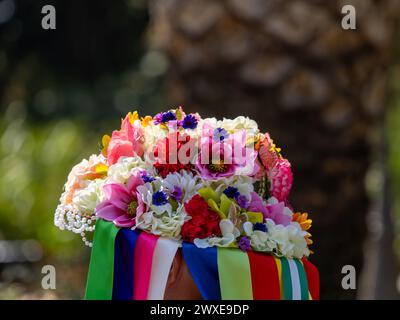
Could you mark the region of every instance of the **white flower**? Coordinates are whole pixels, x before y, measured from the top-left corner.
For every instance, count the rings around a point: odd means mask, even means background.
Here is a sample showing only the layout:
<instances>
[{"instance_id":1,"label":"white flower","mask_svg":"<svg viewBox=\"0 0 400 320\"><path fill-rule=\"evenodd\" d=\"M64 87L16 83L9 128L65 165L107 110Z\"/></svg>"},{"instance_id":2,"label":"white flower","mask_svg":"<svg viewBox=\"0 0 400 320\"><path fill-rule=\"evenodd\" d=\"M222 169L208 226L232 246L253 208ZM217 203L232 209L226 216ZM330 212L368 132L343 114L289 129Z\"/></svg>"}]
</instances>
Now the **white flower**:
<instances>
[{"instance_id":1,"label":"white flower","mask_svg":"<svg viewBox=\"0 0 400 320\"><path fill-rule=\"evenodd\" d=\"M166 137L168 132L167 130L162 129L160 125L157 125L152 122L151 121L148 125L143 128L144 132L144 143L143 145L145 153L149 154L153 152L154 147L156 144L156 142Z\"/></svg>"},{"instance_id":2,"label":"white flower","mask_svg":"<svg viewBox=\"0 0 400 320\"><path fill-rule=\"evenodd\" d=\"M162 182L162 187L165 192L170 196L174 191L175 187L179 188L183 191L182 197L179 202L184 203L188 201L196 194L199 189L203 187L203 184L199 176L194 176L193 173L183 170L182 169L180 173L169 173L166 177Z\"/></svg>"},{"instance_id":3,"label":"white flower","mask_svg":"<svg viewBox=\"0 0 400 320\"><path fill-rule=\"evenodd\" d=\"M249 137L250 136L254 136L259 133L258 127L257 123L253 120L247 117L240 116L234 119L228 119L224 118L220 124L223 128L229 132L235 132L241 130L245 130Z\"/></svg>"},{"instance_id":4,"label":"white flower","mask_svg":"<svg viewBox=\"0 0 400 320\"><path fill-rule=\"evenodd\" d=\"M240 232L229 219L222 219L219 224L222 236L223 237L210 237L202 239L198 238L194 239L194 243L197 247L201 248L205 248L214 246L227 247L234 242L236 238L240 236Z\"/></svg>"},{"instance_id":5,"label":"white flower","mask_svg":"<svg viewBox=\"0 0 400 320\"><path fill-rule=\"evenodd\" d=\"M95 179L97 180L90 181L87 187L79 190L75 192L73 199L73 205L78 209L81 214L88 215L93 215L97 205L104 201L105 196L103 190L103 188L105 181L101 179Z\"/></svg>"},{"instance_id":6,"label":"white flower","mask_svg":"<svg viewBox=\"0 0 400 320\"><path fill-rule=\"evenodd\" d=\"M114 182L125 184L131 175L132 169L136 168L140 168L145 169L147 168L145 163L140 157L136 156L134 157L123 157L119 158L118 162L108 168L108 179Z\"/></svg>"},{"instance_id":7,"label":"white flower","mask_svg":"<svg viewBox=\"0 0 400 320\"><path fill-rule=\"evenodd\" d=\"M163 213L169 214L167 215L171 217L173 215L172 208L171 204L168 202L166 204L162 205L157 205L153 204L153 194L158 191L163 191L159 180L155 180L154 182L150 183L146 183L143 185L137 187L137 190L142 198L143 202L146 204L148 208L148 212L152 212L158 215L165 214ZM180 207L177 210L181 211Z\"/></svg>"},{"instance_id":8,"label":"white flower","mask_svg":"<svg viewBox=\"0 0 400 320\"><path fill-rule=\"evenodd\" d=\"M254 190L253 181L252 177L235 175L228 178L223 178L216 181L210 181L205 183L212 187L217 193L220 196L227 187L231 186L237 188L239 193L244 196L249 200L251 199L251 194Z\"/></svg>"},{"instance_id":9,"label":"white flower","mask_svg":"<svg viewBox=\"0 0 400 320\"><path fill-rule=\"evenodd\" d=\"M178 207L174 210L169 202L163 205L157 205L153 204L153 194L158 191L166 192L165 191L159 178L151 183L147 183L137 188L139 193L147 207L147 212L144 213L136 218L136 227L141 229L150 231L151 233L165 237L171 237L176 239L180 239L181 226L189 219L183 209L183 205L178 203Z\"/></svg>"},{"instance_id":10,"label":"white flower","mask_svg":"<svg viewBox=\"0 0 400 320\"><path fill-rule=\"evenodd\" d=\"M310 252L307 246L307 243L304 237L307 234L301 228L298 223L293 223L287 226L280 225L276 225L271 219L267 219L266 223L268 232L268 234L273 242L275 242L276 246L276 251L275 251L278 256L283 256L289 258L301 258L304 256L308 256Z\"/></svg>"},{"instance_id":11,"label":"white flower","mask_svg":"<svg viewBox=\"0 0 400 320\"><path fill-rule=\"evenodd\" d=\"M250 239L251 246L254 250L259 251L268 252L272 252L276 247L276 245L274 241L272 241L268 233L258 230L253 230L253 224L250 222L246 222L243 224L243 228L246 234Z\"/></svg>"},{"instance_id":12,"label":"white flower","mask_svg":"<svg viewBox=\"0 0 400 320\"><path fill-rule=\"evenodd\" d=\"M175 214L171 216L165 215L158 216L151 211L145 213L138 218L137 227L140 229L147 230L156 235L159 235L163 237L175 238L175 239L179 240L181 236L180 237L181 228L186 220L186 215L181 212L180 214Z\"/></svg>"}]
</instances>

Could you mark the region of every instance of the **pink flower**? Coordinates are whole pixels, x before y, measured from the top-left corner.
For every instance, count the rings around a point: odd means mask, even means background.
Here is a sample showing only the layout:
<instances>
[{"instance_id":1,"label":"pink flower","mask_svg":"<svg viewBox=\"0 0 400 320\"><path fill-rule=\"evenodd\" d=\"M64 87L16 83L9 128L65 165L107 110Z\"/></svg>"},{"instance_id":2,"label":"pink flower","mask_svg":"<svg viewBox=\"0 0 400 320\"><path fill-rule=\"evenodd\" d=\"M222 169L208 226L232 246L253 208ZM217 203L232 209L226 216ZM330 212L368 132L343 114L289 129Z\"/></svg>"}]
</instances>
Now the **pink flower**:
<instances>
[{"instance_id":1,"label":"pink flower","mask_svg":"<svg viewBox=\"0 0 400 320\"><path fill-rule=\"evenodd\" d=\"M123 227L132 227L135 225L136 217L138 217L145 212L145 205L141 197L137 191L137 187L144 184L142 177L143 171L139 169L134 169L131 176L128 181L127 185L116 183L112 183L108 184L103 187L106 197L105 201L97 206L96 211L96 215L101 218L108 221L113 221L116 226Z\"/></svg>"},{"instance_id":2,"label":"pink flower","mask_svg":"<svg viewBox=\"0 0 400 320\"><path fill-rule=\"evenodd\" d=\"M251 212L261 212L263 215L265 220L267 217L268 211L266 207L266 205L264 201L256 192L252 192L251 194L251 198L250 203L246 209Z\"/></svg>"},{"instance_id":3,"label":"pink flower","mask_svg":"<svg viewBox=\"0 0 400 320\"><path fill-rule=\"evenodd\" d=\"M271 184L271 194L280 201L286 201L291 189L293 181L293 176L290 163L287 159L279 158L277 162L273 168L268 172L268 178Z\"/></svg>"},{"instance_id":4,"label":"pink flower","mask_svg":"<svg viewBox=\"0 0 400 320\"><path fill-rule=\"evenodd\" d=\"M260 143L259 154L262 163L266 169L268 171L275 166L279 158L279 157L276 153L272 148L273 146L273 142L268 133L266 133Z\"/></svg>"},{"instance_id":5,"label":"pink flower","mask_svg":"<svg viewBox=\"0 0 400 320\"><path fill-rule=\"evenodd\" d=\"M267 213L265 217L274 221L276 225L277 224L280 224L285 226L289 225L292 219L292 213L289 208L286 207L284 202L279 202L275 203L271 203L267 204L266 209L267 209Z\"/></svg>"},{"instance_id":6,"label":"pink flower","mask_svg":"<svg viewBox=\"0 0 400 320\"><path fill-rule=\"evenodd\" d=\"M123 121L122 120L121 130L113 132L111 139L108 146L107 153L108 164L112 165L118 162L119 158L124 156L126 157L141 156L143 153L142 141L143 139L143 132L141 126L140 121L135 121L131 122L130 115L127 115Z\"/></svg>"},{"instance_id":7,"label":"pink flower","mask_svg":"<svg viewBox=\"0 0 400 320\"><path fill-rule=\"evenodd\" d=\"M259 169L255 162L257 155L254 149L246 147L246 132L237 132L222 141L215 141L212 136L203 136L201 139L201 144L200 153L196 163L196 167L203 179L213 180L220 178L229 177L235 174L249 175L251 176L257 173L258 169Z\"/></svg>"}]
</instances>

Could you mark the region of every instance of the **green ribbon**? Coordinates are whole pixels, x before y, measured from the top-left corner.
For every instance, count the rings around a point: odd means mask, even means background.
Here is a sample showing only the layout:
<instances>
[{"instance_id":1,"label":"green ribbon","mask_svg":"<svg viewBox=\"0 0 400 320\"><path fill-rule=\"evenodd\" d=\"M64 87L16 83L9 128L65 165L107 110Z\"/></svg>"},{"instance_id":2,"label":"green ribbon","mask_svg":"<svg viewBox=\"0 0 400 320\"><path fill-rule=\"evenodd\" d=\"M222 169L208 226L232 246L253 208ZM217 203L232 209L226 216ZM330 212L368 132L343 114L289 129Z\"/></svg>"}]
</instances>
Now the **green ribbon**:
<instances>
[{"instance_id":1,"label":"green ribbon","mask_svg":"<svg viewBox=\"0 0 400 320\"><path fill-rule=\"evenodd\" d=\"M101 219L98 219L96 223L93 242L93 245L89 267L85 298L87 300L111 300L113 291L114 261L114 248L115 238L119 230L112 222L108 222Z\"/></svg>"},{"instance_id":2,"label":"green ribbon","mask_svg":"<svg viewBox=\"0 0 400 320\"><path fill-rule=\"evenodd\" d=\"M307 277L305 272L303 264L298 259L294 259L294 260L296 264L299 276L300 281L301 293L301 299L304 300L309 300L309 294Z\"/></svg>"},{"instance_id":3,"label":"green ribbon","mask_svg":"<svg viewBox=\"0 0 400 320\"><path fill-rule=\"evenodd\" d=\"M221 298L224 300L252 300L253 298L250 265L247 254L235 248L225 248L217 247L217 260L221 294Z\"/></svg>"},{"instance_id":4,"label":"green ribbon","mask_svg":"<svg viewBox=\"0 0 400 320\"><path fill-rule=\"evenodd\" d=\"M293 300L292 283L290 269L289 264L287 259L281 256L280 261L281 259L282 271L282 277L284 296L283 300Z\"/></svg>"}]
</instances>

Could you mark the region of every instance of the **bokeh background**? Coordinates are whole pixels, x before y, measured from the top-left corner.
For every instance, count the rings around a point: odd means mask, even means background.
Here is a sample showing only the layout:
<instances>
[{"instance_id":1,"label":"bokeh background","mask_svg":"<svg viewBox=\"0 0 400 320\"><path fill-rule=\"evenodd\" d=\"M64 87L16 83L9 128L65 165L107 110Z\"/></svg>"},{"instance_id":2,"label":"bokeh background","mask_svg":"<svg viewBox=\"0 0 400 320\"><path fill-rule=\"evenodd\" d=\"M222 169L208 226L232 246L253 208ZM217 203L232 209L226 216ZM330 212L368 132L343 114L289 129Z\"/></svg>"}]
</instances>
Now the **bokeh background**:
<instances>
[{"instance_id":1,"label":"bokeh background","mask_svg":"<svg viewBox=\"0 0 400 320\"><path fill-rule=\"evenodd\" d=\"M395 0L380 1L366 0L333 1L313 0L116 0L78 1L0 0L0 299L82 299L90 251L77 236L53 227L53 214L70 168L81 159L98 152L100 137L118 126L121 117L129 111L137 110L142 114L152 114L181 104L189 111L199 111L203 116L230 117L246 115L255 119L264 131L268 131L292 163L295 179L291 202L296 209L309 212L313 220L314 255L309 259L320 268L322 299L398 299L400 287L399 272L400 242L400 39L399 29L400 3ZM341 7L350 3L356 8L357 30L341 29ZM57 290L43 290L41 268L47 264L55 265L57 273ZM344 290L341 285L343 265L353 265L357 272L357 290ZM56 7L56 30L43 30L41 9L46 3Z\"/></svg>"}]
</instances>

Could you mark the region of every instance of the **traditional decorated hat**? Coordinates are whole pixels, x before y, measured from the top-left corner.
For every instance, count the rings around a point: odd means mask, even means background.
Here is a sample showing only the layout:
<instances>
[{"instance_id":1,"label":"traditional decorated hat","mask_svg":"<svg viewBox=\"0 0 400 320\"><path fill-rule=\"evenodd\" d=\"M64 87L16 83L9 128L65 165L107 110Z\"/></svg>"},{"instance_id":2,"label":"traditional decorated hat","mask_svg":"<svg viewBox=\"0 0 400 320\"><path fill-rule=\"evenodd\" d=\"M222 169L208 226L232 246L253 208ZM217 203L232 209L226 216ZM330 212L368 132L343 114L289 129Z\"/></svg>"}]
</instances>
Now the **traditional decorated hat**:
<instances>
[{"instance_id":1,"label":"traditional decorated hat","mask_svg":"<svg viewBox=\"0 0 400 320\"><path fill-rule=\"evenodd\" d=\"M99 155L94 155L75 166L70 173L55 214L55 225L81 235L84 243L92 248L86 292L86 299L164 299L172 264L179 250L192 278L203 299L319 299L319 272L308 259L312 242L310 233L311 221L307 213L295 212L288 200L293 180L290 162L282 156L281 151L267 133L261 133L256 122L246 117L231 119L202 118L199 114L187 114L180 107L153 116L139 117L137 112L129 113L122 121L121 128L102 138L102 149Z\"/></svg>"}]
</instances>

